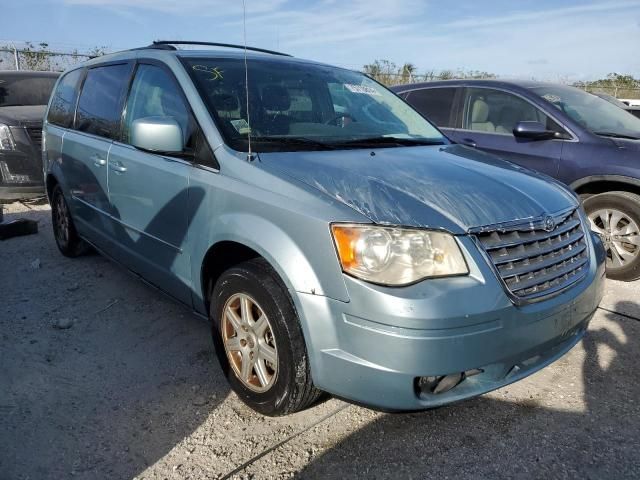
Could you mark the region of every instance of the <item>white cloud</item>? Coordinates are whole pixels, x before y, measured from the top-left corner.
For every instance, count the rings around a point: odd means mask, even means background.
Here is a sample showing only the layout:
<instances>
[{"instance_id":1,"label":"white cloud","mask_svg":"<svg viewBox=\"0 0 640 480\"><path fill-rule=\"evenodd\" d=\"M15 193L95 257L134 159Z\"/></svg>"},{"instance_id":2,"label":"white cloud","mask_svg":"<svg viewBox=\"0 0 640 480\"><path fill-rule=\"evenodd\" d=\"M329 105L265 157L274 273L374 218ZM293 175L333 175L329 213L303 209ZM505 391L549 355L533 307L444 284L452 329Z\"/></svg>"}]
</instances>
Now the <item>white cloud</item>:
<instances>
[{"instance_id":1,"label":"white cloud","mask_svg":"<svg viewBox=\"0 0 640 480\"><path fill-rule=\"evenodd\" d=\"M459 68L490 71L497 74L554 79L558 76L576 78L599 76L612 71L640 74L640 57L636 54L640 40L640 2L627 0L602 1L568 6L546 1L508 4L502 10L494 4L460 6L435 0L320 0L313 2L289 0L247 0L247 38L249 44L286 51L295 55L356 68L377 59L388 59L397 63L412 62L421 70ZM138 22L147 34L182 38L189 37L239 43L242 39L242 1L236 0L64 0L66 4L100 7L116 12L130 23ZM170 14L167 21L151 26L141 11ZM215 25L206 25L200 17L216 18Z\"/></svg>"},{"instance_id":2,"label":"white cloud","mask_svg":"<svg viewBox=\"0 0 640 480\"><path fill-rule=\"evenodd\" d=\"M632 8L638 8L640 4L637 0L632 1L614 2L606 2L548 9L546 10L536 10L527 12L509 13L502 16L480 17L467 18L447 23L444 27L457 28L481 28L514 23L521 25L525 23L543 20L553 20L559 17L564 17L578 15L586 13L607 12Z\"/></svg>"},{"instance_id":3,"label":"white cloud","mask_svg":"<svg viewBox=\"0 0 640 480\"><path fill-rule=\"evenodd\" d=\"M147 10L175 14L196 14L206 16L214 15L231 16L242 15L242 2L237 0L232 2L227 0L64 0L64 3L71 5L80 5L128 10ZM262 0L258 2L251 2L250 8L252 12L265 12L274 11L285 4L287 0ZM249 5L247 9L249 12Z\"/></svg>"}]
</instances>

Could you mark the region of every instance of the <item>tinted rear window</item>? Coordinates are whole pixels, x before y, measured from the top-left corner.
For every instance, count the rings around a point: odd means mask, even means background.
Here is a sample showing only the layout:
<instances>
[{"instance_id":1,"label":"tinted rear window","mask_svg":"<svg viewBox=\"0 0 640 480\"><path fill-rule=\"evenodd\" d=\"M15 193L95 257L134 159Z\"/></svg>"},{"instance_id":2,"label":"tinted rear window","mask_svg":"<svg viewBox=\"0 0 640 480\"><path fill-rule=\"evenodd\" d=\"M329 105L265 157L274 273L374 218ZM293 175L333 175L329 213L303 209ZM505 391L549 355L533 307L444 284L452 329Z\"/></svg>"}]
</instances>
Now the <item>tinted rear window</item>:
<instances>
[{"instance_id":1,"label":"tinted rear window","mask_svg":"<svg viewBox=\"0 0 640 480\"><path fill-rule=\"evenodd\" d=\"M451 112L456 90L455 88L430 88L426 89L411 91L406 99L409 103L438 127L454 127L451 117Z\"/></svg>"},{"instance_id":2,"label":"tinted rear window","mask_svg":"<svg viewBox=\"0 0 640 480\"><path fill-rule=\"evenodd\" d=\"M78 88L79 82L82 76L82 70L75 70L65 75L59 82L52 99L48 114L47 121L54 124L65 127L70 127L73 122L73 118L78 92Z\"/></svg>"},{"instance_id":3,"label":"tinted rear window","mask_svg":"<svg viewBox=\"0 0 640 480\"><path fill-rule=\"evenodd\" d=\"M46 105L57 78L56 76L38 76L20 75L4 76L0 75L0 107L13 106L23 106Z\"/></svg>"},{"instance_id":4,"label":"tinted rear window","mask_svg":"<svg viewBox=\"0 0 640 480\"><path fill-rule=\"evenodd\" d=\"M81 131L113 139L118 137L125 90L128 84L131 67L127 64L119 64L93 68L88 71L79 99L76 122L76 128Z\"/></svg>"}]
</instances>

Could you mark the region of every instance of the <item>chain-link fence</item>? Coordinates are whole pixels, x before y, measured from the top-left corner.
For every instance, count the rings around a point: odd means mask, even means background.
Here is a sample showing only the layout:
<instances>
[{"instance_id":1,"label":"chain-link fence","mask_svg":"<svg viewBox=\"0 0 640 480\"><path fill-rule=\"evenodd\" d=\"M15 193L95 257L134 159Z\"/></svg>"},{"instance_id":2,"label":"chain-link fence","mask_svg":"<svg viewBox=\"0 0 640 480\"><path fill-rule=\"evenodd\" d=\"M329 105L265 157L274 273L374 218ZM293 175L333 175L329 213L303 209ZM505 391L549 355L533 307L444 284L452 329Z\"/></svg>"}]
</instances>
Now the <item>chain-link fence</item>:
<instances>
[{"instance_id":1,"label":"chain-link fence","mask_svg":"<svg viewBox=\"0 0 640 480\"><path fill-rule=\"evenodd\" d=\"M68 52L51 51L43 48L19 47L15 47L11 45L0 45L0 70L25 70L48 71L63 71L78 63L103 54L105 53L98 49L88 53L80 53L76 51Z\"/></svg>"}]
</instances>

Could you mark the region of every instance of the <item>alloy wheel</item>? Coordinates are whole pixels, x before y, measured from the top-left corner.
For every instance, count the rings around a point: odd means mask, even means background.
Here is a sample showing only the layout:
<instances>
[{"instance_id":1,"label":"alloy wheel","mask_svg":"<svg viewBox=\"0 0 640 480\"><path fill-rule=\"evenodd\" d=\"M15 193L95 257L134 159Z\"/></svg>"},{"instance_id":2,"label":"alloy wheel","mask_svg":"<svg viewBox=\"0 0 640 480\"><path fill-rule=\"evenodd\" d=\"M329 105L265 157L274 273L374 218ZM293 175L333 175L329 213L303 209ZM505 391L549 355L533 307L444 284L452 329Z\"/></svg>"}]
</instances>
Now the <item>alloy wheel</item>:
<instances>
[{"instance_id":1,"label":"alloy wheel","mask_svg":"<svg viewBox=\"0 0 640 480\"><path fill-rule=\"evenodd\" d=\"M604 244L607 254L607 267L612 268L623 268L631 262L635 260L640 254L640 230L636 222L623 212L618 210L609 208L594 211L589 214L589 218L591 229L597 233L601 238Z\"/></svg>"},{"instance_id":2,"label":"alloy wheel","mask_svg":"<svg viewBox=\"0 0 640 480\"><path fill-rule=\"evenodd\" d=\"M56 196L55 205L54 217L55 227L55 234L59 242L64 245L68 244L69 238L69 226L70 226L68 209L62 193Z\"/></svg>"},{"instance_id":3,"label":"alloy wheel","mask_svg":"<svg viewBox=\"0 0 640 480\"><path fill-rule=\"evenodd\" d=\"M237 378L249 389L256 392L267 392L275 382L278 371L278 354L272 327L264 311L252 297L244 293L240 293L231 296L227 301L223 309L223 316L221 324L222 338L228 360Z\"/></svg>"}]
</instances>

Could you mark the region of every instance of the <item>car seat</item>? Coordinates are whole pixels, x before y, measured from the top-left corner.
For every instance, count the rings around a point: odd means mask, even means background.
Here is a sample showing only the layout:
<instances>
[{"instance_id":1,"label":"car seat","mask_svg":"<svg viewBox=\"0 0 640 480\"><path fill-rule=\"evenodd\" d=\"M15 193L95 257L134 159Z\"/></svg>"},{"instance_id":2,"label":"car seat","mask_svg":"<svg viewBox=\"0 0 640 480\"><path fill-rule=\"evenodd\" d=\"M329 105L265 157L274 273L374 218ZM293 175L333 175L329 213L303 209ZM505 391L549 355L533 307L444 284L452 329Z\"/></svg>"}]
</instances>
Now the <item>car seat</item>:
<instances>
[{"instance_id":1,"label":"car seat","mask_svg":"<svg viewBox=\"0 0 640 480\"><path fill-rule=\"evenodd\" d=\"M488 120L490 111L488 104L482 99L478 98L473 102L471 116L471 130L479 131L494 132L496 131L494 124Z\"/></svg>"}]
</instances>

